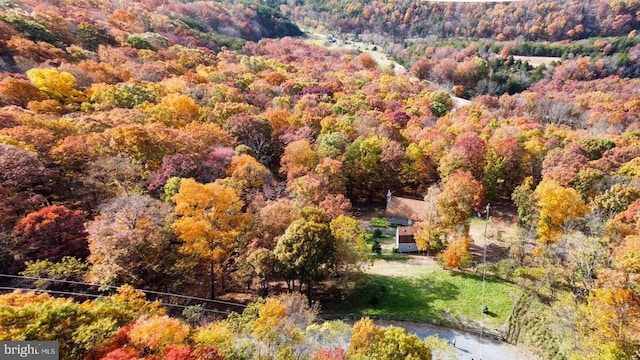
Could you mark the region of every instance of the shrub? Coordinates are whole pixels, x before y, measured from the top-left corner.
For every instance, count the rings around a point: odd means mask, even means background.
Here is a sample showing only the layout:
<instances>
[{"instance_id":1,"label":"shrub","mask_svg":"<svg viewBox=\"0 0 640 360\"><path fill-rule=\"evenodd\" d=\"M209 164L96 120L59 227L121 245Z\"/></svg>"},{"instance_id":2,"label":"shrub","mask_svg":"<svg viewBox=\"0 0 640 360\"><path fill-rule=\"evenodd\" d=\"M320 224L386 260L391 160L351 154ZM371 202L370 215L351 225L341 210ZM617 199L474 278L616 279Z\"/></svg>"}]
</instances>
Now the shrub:
<instances>
[{"instance_id":1,"label":"shrub","mask_svg":"<svg viewBox=\"0 0 640 360\"><path fill-rule=\"evenodd\" d=\"M382 249L381 244L376 240L375 240L372 246L372 252L376 253L377 255L381 255Z\"/></svg>"},{"instance_id":2,"label":"shrub","mask_svg":"<svg viewBox=\"0 0 640 360\"><path fill-rule=\"evenodd\" d=\"M28 39L35 42L43 41L54 45L58 40L54 34L42 25L32 20L24 18L24 17L16 13L5 13L0 15L0 19L10 24L15 30L19 32Z\"/></svg>"},{"instance_id":3,"label":"shrub","mask_svg":"<svg viewBox=\"0 0 640 360\"><path fill-rule=\"evenodd\" d=\"M164 48L168 47L169 43L168 39L161 35L153 33L145 33L143 34L133 34L128 37L126 41L129 45L137 49L142 49L153 50L159 48Z\"/></svg>"},{"instance_id":4,"label":"shrub","mask_svg":"<svg viewBox=\"0 0 640 360\"><path fill-rule=\"evenodd\" d=\"M505 280L511 280L514 274L514 268L515 264L513 259L504 259L499 261L495 264L490 267L491 271L498 277Z\"/></svg>"},{"instance_id":5,"label":"shrub","mask_svg":"<svg viewBox=\"0 0 640 360\"><path fill-rule=\"evenodd\" d=\"M387 222L386 218L376 217L378 218L372 218L370 223L371 225L371 226L379 228L386 228L389 226Z\"/></svg>"}]
</instances>

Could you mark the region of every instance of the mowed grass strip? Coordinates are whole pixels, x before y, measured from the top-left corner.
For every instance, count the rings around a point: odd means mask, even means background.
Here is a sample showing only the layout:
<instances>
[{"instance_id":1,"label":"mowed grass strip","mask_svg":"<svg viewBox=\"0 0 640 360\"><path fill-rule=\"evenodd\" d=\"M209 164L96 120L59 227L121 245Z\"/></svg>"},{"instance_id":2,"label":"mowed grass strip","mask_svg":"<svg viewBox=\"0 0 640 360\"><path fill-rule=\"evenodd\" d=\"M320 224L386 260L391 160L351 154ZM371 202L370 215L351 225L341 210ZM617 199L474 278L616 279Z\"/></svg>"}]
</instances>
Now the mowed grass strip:
<instances>
[{"instance_id":1,"label":"mowed grass strip","mask_svg":"<svg viewBox=\"0 0 640 360\"><path fill-rule=\"evenodd\" d=\"M482 315L482 274L469 274L445 270L435 266L411 266L404 276L393 276L371 273L364 275L355 293L343 302L324 305L324 311L330 313L376 315L405 317L431 321L436 320L445 322L450 319L479 321L483 320L486 326L496 328L505 323L512 306L520 291L515 285L487 278L484 287L484 302L488 308L488 314Z\"/></svg>"}]
</instances>

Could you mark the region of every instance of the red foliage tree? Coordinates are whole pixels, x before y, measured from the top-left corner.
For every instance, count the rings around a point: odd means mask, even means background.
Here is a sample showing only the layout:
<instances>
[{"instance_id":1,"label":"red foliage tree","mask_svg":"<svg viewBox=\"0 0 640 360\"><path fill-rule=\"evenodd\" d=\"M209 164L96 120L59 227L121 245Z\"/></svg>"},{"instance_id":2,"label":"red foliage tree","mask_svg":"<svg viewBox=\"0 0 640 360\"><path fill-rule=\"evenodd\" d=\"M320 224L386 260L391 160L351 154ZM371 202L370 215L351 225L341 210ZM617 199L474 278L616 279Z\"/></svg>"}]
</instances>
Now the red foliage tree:
<instances>
[{"instance_id":1,"label":"red foliage tree","mask_svg":"<svg viewBox=\"0 0 640 360\"><path fill-rule=\"evenodd\" d=\"M148 189L153 195L158 196L162 191L168 179L172 177L180 177L185 178L192 177L196 177L198 168L192 159L182 154L175 154L173 155L165 155L162 161L162 165L155 177L149 186Z\"/></svg>"},{"instance_id":2,"label":"red foliage tree","mask_svg":"<svg viewBox=\"0 0 640 360\"><path fill-rule=\"evenodd\" d=\"M140 359L140 354L136 350L129 348L119 348L109 353L101 359L106 360L135 360Z\"/></svg>"},{"instance_id":3,"label":"red foliage tree","mask_svg":"<svg viewBox=\"0 0 640 360\"><path fill-rule=\"evenodd\" d=\"M343 214L346 215L351 209L352 205L349 199L348 199L342 194L335 195L333 194L328 194L324 199L324 200L319 203L319 207L325 210L330 219L334 219Z\"/></svg>"},{"instance_id":4,"label":"red foliage tree","mask_svg":"<svg viewBox=\"0 0 640 360\"><path fill-rule=\"evenodd\" d=\"M542 174L546 179L553 180L563 186L568 186L572 184L577 174L587 163L589 161L583 149L575 145L569 147L562 152L551 152L545 159L543 163L543 169Z\"/></svg>"},{"instance_id":5,"label":"red foliage tree","mask_svg":"<svg viewBox=\"0 0 640 360\"><path fill-rule=\"evenodd\" d=\"M32 153L11 145L0 144L0 230L11 231L16 221L26 213L34 211L48 201L42 194L46 194L50 189L50 181L53 177L53 172L46 168L37 156Z\"/></svg>"},{"instance_id":6,"label":"red foliage tree","mask_svg":"<svg viewBox=\"0 0 640 360\"><path fill-rule=\"evenodd\" d=\"M37 101L46 99L46 95L36 87L26 80L8 77L0 81L0 104L4 103L17 105L25 108L30 101Z\"/></svg>"},{"instance_id":7,"label":"red foliage tree","mask_svg":"<svg viewBox=\"0 0 640 360\"><path fill-rule=\"evenodd\" d=\"M345 359L346 353L344 349L336 346L332 348L325 348L317 351L312 355L311 360L341 360Z\"/></svg>"},{"instance_id":8,"label":"red foliage tree","mask_svg":"<svg viewBox=\"0 0 640 360\"><path fill-rule=\"evenodd\" d=\"M199 168L200 168L203 182L212 182L216 179L226 177L226 172L231 165L232 159L235 155L235 151L231 148L227 147L219 147L213 150L197 163Z\"/></svg>"},{"instance_id":9,"label":"red foliage tree","mask_svg":"<svg viewBox=\"0 0 640 360\"><path fill-rule=\"evenodd\" d=\"M195 359L192 354L192 349L187 345L171 345L164 349L164 360L190 360Z\"/></svg>"},{"instance_id":10,"label":"red foliage tree","mask_svg":"<svg viewBox=\"0 0 640 360\"><path fill-rule=\"evenodd\" d=\"M16 248L17 256L22 260L46 259L53 261L59 261L65 256L71 256L85 258L88 254L87 232L85 230L84 223L87 217L87 213L83 211L75 211L59 205L45 207L35 212L29 214L19 221L13 229L13 233L20 246Z\"/></svg>"}]
</instances>

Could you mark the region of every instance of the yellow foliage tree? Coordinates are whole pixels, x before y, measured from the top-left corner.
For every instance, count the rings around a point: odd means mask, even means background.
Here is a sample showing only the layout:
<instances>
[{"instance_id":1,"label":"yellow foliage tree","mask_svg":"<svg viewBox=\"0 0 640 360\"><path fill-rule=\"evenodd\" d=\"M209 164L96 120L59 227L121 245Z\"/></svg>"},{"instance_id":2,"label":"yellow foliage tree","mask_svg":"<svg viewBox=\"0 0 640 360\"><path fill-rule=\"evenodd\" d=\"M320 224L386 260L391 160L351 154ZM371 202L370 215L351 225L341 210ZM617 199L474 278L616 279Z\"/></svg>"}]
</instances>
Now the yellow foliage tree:
<instances>
[{"instance_id":1,"label":"yellow foliage tree","mask_svg":"<svg viewBox=\"0 0 640 360\"><path fill-rule=\"evenodd\" d=\"M266 302L260 309L258 318L255 321L253 325L253 336L257 339L267 344L270 350L274 350L282 341L282 337L284 333L286 322L286 307L274 298L270 298Z\"/></svg>"},{"instance_id":2,"label":"yellow foliage tree","mask_svg":"<svg viewBox=\"0 0 640 360\"><path fill-rule=\"evenodd\" d=\"M261 358L290 359L284 354L290 354L302 350L300 347L307 339L307 335L304 330L313 323L317 315L317 307L307 305L307 299L301 294L295 293L281 295L277 297L268 298L264 304L258 309L258 316L251 325L251 335L257 340L267 346L257 351L263 355L267 356L257 356ZM298 356L297 358L304 358L304 356Z\"/></svg>"},{"instance_id":3,"label":"yellow foliage tree","mask_svg":"<svg viewBox=\"0 0 640 360\"><path fill-rule=\"evenodd\" d=\"M231 329L222 322L213 322L204 326L197 328L193 336L193 341L198 347L215 346L220 351L223 356L230 356L233 352L236 346L236 338L238 335Z\"/></svg>"},{"instance_id":4,"label":"yellow foliage tree","mask_svg":"<svg viewBox=\"0 0 640 360\"><path fill-rule=\"evenodd\" d=\"M537 232L539 241L543 244L553 243L563 234L562 227L567 221L582 217L587 214L588 208L584 203L579 193L575 190L571 188L566 188L551 180L543 180L537 187L532 196L536 202L539 213L539 219L537 223Z\"/></svg>"},{"instance_id":5,"label":"yellow foliage tree","mask_svg":"<svg viewBox=\"0 0 640 360\"><path fill-rule=\"evenodd\" d=\"M76 78L71 74L67 72L60 72L54 69L45 69L35 68L27 71L27 75L32 84L40 90L47 94L51 99L56 100L63 104L75 104L85 101L85 97L84 93L76 89Z\"/></svg>"},{"instance_id":6,"label":"yellow foliage tree","mask_svg":"<svg viewBox=\"0 0 640 360\"><path fill-rule=\"evenodd\" d=\"M235 248L238 236L246 227L249 219L247 214L243 212L244 203L234 190L217 183L201 184L192 179L182 179L179 191L172 199L176 205L173 213L178 217L172 226L182 243L181 252L194 258L210 262L211 298L215 297L216 266L225 260Z\"/></svg>"},{"instance_id":7,"label":"yellow foliage tree","mask_svg":"<svg viewBox=\"0 0 640 360\"><path fill-rule=\"evenodd\" d=\"M150 350L154 352L159 352L170 345L181 344L188 337L190 329L189 326L176 319L165 316L155 316L151 317L144 317L139 319L134 323L132 328L128 335L132 344L143 350Z\"/></svg>"},{"instance_id":8,"label":"yellow foliage tree","mask_svg":"<svg viewBox=\"0 0 640 360\"><path fill-rule=\"evenodd\" d=\"M172 127L182 127L199 119L200 117L200 108L191 97L180 94L173 93L162 98L161 102L149 109L150 118L152 122L159 122Z\"/></svg>"},{"instance_id":9,"label":"yellow foliage tree","mask_svg":"<svg viewBox=\"0 0 640 360\"><path fill-rule=\"evenodd\" d=\"M347 280L349 279L349 275L353 270L358 271L367 259L368 248L364 238L363 230L360 228L357 220L349 216L340 215L331 221L330 225L330 229L336 240L336 263L338 270L344 273Z\"/></svg>"},{"instance_id":10,"label":"yellow foliage tree","mask_svg":"<svg viewBox=\"0 0 640 360\"><path fill-rule=\"evenodd\" d=\"M370 352L372 347L382 338L384 331L376 326L370 318L364 318L354 324L352 336L347 354L347 357L365 356Z\"/></svg>"},{"instance_id":11,"label":"yellow foliage tree","mask_svg":"<svg viewBox=\"0 0 640 360\"><path fill-rule=\"evenodd\" d=\"M353 333L346 357L347 359L378 360L393 360L397 359L414 360L428 360L432 359L431 345L414 334L408 334L405 329L393 326L382 328L378 328L369 318L364 318L354 324Z\"/></svg>"},{"instance_id":12,"label":"yellow foliage tree","mask_svg":"<svg viewBox=\"0 0 640 360\"><path fill-rule=\"evenodd\" d=\"M578 316L577 327L583 338L588 349L600 355L595 358L604 359L611 359L632 358L640 349L640 302L640 298L630 290L617 288L596 289L589 297L588 303L580 307ZM617 354L620 356L606 356L611 354Z\"/></svg>"}]
</instances>

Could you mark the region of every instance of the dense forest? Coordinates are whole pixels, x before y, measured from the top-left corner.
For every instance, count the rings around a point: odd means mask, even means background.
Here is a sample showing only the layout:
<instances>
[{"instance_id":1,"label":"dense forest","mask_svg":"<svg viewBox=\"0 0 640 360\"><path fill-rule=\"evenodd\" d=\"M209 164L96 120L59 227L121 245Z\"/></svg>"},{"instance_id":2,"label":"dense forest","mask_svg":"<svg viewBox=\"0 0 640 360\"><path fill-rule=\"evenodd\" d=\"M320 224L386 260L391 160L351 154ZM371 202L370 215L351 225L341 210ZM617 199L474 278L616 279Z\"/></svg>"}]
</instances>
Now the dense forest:
<instances>
[{"instance_id":1,"label":"dense forest","mask_svg":"<svg viewBox=\"0 0 640 360\"><path fill-rule=\"evenodd\" d=\"M476 39L493 38L500 40L512 40L520 38L535 41L549 41L574 40L602 36L614 36L625 35L640 27L640 19L638 12L640 5L637 0L592 0L582 1L568 0L546 1L539 0L504 2L443 2L412 0L382 1L368 1L362 0L345 2L332 0L310 1L293 1L272 0L265 2L278 7L298 23L312 25L322 25L329 29L349 33L375 33L397 38L421 38L432 36L443 38L467 37Z\"/></svg>"},{"instance_id":2,"label":"dense forest","mask_svg":"<svg viewBox=\"0 0 640 360\"><path fill-rule=\"evenodd\" d=\"M444 358L448 345L433 337L422 340L395 327L379 328L366 318L352 327L340 321L320 322L315 298L338 303L358 289L361 271L371 260L370 237L352 211L383 203L387 193L430 199L429 219L419 222L416 238L420 250L434 255L443 267L463 272L471 266L469 218L491 204L515 209L505 256L490 269L492 278L522 287L530 308L517 309L526 323L543 323L546 347L539 355L550 358L627 359L640 357L640 73L639 2L635 0L534 2L534 7L520 3L462 4L409 1L377 2L128 1L17 1L0 2L0 284L7 287L38 286L52 294L14 292L0 295L0 340L59 339L64 359L365 359ZM406 73L379 65L371 53L329 49L306 40L296 23L387 39L379 46L409 69ZM133 288L214 299L230 294L245 294L251 305L219 322L205 315L206 310L184 301L184 313L166 309ZM122 288L98 299L54 297L55 291L78 293L82 282ZM556 62L535 67L513 55L559 56ZM437 36L439 41L403 44L395 38ZM566 330L577 334L571 348L560 346ZM20 276L59 279L67 282L28 281ZM463 107L456 96L472 100Z\"/></svg>"}]
</instances>

